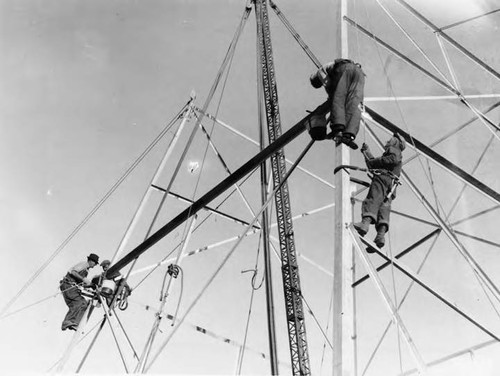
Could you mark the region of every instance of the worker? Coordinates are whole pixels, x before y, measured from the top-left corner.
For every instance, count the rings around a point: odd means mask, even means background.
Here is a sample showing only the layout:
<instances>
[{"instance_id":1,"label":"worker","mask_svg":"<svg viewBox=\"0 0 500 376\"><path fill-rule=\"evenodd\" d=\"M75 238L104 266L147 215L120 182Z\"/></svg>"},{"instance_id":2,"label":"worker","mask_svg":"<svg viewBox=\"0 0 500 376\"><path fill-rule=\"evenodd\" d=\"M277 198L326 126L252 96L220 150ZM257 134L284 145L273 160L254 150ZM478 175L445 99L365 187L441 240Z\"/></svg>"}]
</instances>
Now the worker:
<instances>
[{"instance_id":1,"label":"worker","mask_svg":"<svg viewBox=\"0 0 500 376\"><path fill-rule=\"evenodd\" d=\"M384 149L384 153L380 157L374 158L368 146L364 142L361 148L367 166L374 174L372 180L367 196L362 204L362 221L354 224L354 227L361 236L365 236L369 229L370 224L374 224L377 232L374 242L381 249L385 244L385 235L389 228L389 219L392 201L395 199L395 187L401 172L402 164L402 152L406 146L405 140L396 133L387 141Z\"/></svg>"},{"instance_id":2,"label":"worker","mask_svg":"<svg viewBox=\"0 0 500 376\"><path fill-rule=\"evenodd\" d=\"M104 260L100 263L103 270L101 274L96 276L92 278L92 283L100 292L106 299L108 306L110 305L116 292L119 294L119 299L126 299L131 293L131 289L119 271L116 272L111 275L107 275L107 272L112 262L108 260ZM108 282L112 281L112 283Z\"/></svg>"},{"instance_id":3,"label":"worker","mask_svg":"<svg viewBox=\"0 0 500 376\"><path fill-rule=\"evenodd\" d=\"M78 287L82 285L87 287L91 287L91 281L87 278L89 269L95 267L99 262L99 258L97 254L92 253L87 257L87 261L81 262L70 268L66 275L60 282L60 288L66 304L69 308L61 327L63 331L67 329L72 330L76 330L83 316L88 305L87 300L83 297L81 292Z\"/></svg>"},{"instance_id":4,"label":"worker","mask_svg":"<svg viewBox=\"0 0 500 376\"><path fill-rule=\"evenodd\" d=\"M343 143L355 150L359 147L354 141L359 130L361 117L361 108L364 96L364 91L365 75L361 68L361 65L347 59L338 59L325 65L310 76L311 85L315 88L325 87L329 99L326 105L331 108L316 109L324 113L330 111L330 120L329 120L333 138L337 140L337 145ZM315 124L317 128L313 134L310 129L311 136L315 139L322 139L326 138L326 121L324 121L325 126L323 132L319 126L320 122L316 119Z\"/></svg>"}]
</instances>

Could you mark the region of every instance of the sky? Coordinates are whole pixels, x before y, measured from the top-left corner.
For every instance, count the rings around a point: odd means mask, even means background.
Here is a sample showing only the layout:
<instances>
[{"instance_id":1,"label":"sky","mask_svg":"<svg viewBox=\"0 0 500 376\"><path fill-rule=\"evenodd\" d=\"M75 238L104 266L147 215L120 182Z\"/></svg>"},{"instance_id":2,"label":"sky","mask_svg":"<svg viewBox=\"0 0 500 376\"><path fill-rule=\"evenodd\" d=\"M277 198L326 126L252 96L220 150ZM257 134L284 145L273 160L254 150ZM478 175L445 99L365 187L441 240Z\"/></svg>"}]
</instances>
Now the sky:
<instances>
[{"instance_id":1,"label":"sky","mask_svg":"<svg viewBox=\"0 0 500 376\"><path fill-rule=\"evenodd\" d=\"M0 307L4 307L50 258L54 258L0 320L0 373L47 373L69 346L72 335L59 329L67 309L58 291L59 281L69 268L92 252L111 260L175 131L172 127L75 237L54 257L55 251L188 101L193 89L196 93L196 106L202 107L242 15L246 1L235 0L109 1L1 0L0 7L1 84L0 89L0 203L0 244L3 261ZM245 341L250 350L244 353L240 374L269 374L269 362L257 353L268 353L264 288L252 290L252 270L256 269L256 286L263 277L262 251L257 234L244 239L190 312L149 372L156 374L237 374L239 345ZM500 155L499 140L478 120L434 146L434 142L474 117L471 111L451 97L431 99L451 94L424 75L351 28L349 32L349 55L361 64L367 76L365 95L367 105L493 189L500 192L498 175ZM312 375L331 375L332 356L319 327L331 337L331 308L333 256L333 207L293 221L303 294L318 323L308 314L306 324ZM443 234L432 248L429 241L400 260L415 272L431 249L420 274L428 283L490 330L500 336L499 303L479 282L467 263ZM425 291L414 286L399 313L426 363L492 339ZM254 140L259 139L257 102L255 21L253 10L238 44L229 72L208 108L218 119ZM452 80L435 34L394 1L380 1L412 38L411 42L374 0L352 0L347 15L420 65L438 75L432 64ZM315 67L273 13L269 9L282 124L285 131L326 99L323 91L313 89L307 80ZM318 141L300 164L328 184L297 170L288 181L293 216L333 204L334 145ZM335 59L335 14L332 0L305 1L275 1L322 63ZM233 242L182 259L182 278L174 280L165 311L182 317L232 248ZM118 314L136 351L141 352L153 323L165 270L164 266L142 282L147 273L136 273L129 281L133 289L129 309ZM227 176L202 133L198 131L171 191L196 199ZM361 375L390 317L374 285L369 280L356 289L358 367ZM455 230L489 241L456 235L497 286L500 282L499 271L497 212L493 211L454 226ZM420 156L403 167L438 212L446 217L462 188L462 182ZM500 48L497 42L500 12L446 30L449 35L494 69L500 71ZM482 111L499 101L500 82L444 42L459 86L465 95L484 95L469 102ZM470 0L444 1L416 0L408 2L440 28L499 8L498 0ZM494 344L430 369L432 375L494 375L499 366L500 347ZM415 368L415 363L393 325L365 375L395 375ZM259 151L257 146L206 119L202 122L232 172ZM89 374L120 374L125 372L110 329L105 327L82 370ZM186 253L242 234L244 227L221 217L210 216L190 238ZM435 229L428 224L393 214L386 253L397 253ZM289 373L290 364L279 263L273 255L272 270L281 375ZM454 222L497 205L468 187L448 220ZM188 230L184 224L143 255L137 265L138 270L158 262L173 250ZM406 184L402 184L392 209L428 222L435 222ZM157 192L152 194L125 251L129 251L142 241L161 197ZM74 373L103 314L99 310L89 319L89 334L73 351L63 370ZM379 274L393 298L401 301L410 281L390 267ZM166 187L196 120L190 119L158 183ZM233 194L219 209L248 222L254 218L238 194ZM259 176L254 174L240 188L255 212L261 207ZM169 197L160 213L155 230L186 208L186 204ZM294 161L310 140L306 133L285 148L286 157ZM165 319L155 345L161 344L174 329ZM379 152L368 131L362 128L357 138ZM120 332L126 362L133 368L133 353ZM351 152L352 164L363 165L360 152ZM494 123L500 123L498 108L487 114ZM365 275L363 264L356 258L356 276ZM193 326L203 327L215 336L194 331ZM373 131L384 140L388 135L375 126ZM354 206L355 220L359 220L360 204ZM199 224L208 214L202 210L196 220ZM404 159L411 159L415 152L406 150ZM190 163L199 163L197 171L190 171ZM382 261L375 256L369 256L377 266ZM222 203L225 194L211 205ZM387 97L405 97L395 102Z\"/></svg>"}]
</instances>

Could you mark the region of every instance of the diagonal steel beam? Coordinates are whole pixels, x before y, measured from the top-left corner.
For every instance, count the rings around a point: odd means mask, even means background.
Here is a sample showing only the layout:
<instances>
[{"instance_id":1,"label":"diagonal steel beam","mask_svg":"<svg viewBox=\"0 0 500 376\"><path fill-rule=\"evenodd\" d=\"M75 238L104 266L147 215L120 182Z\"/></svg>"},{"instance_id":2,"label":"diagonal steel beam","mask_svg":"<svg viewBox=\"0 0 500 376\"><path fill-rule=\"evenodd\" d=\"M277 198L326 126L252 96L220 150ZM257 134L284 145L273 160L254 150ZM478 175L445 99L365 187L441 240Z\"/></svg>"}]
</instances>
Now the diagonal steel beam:
<instances>
[{"instance_id":1,"label":"diagonal steel beam","mask_svg":"<svg viewBox=\"0 0 500 376\"><path fill-rule=\"evenodd\" d=\"M412 280L441 301L450 308L495 340L500 341L499 337L483 326L459 308L435 289L430 287L428 283L424 282L422 278L418 276L407 267L394 259L392 259L387 256L373 243L364 238L359 237L355 232L354 228L351 224L350 227L351 233L365 245L375 251L375 253L391 264Z\"/></svg>"},{"instance_id":2,"label":"diagonal steel beam","mask_svg":"<svg viewBox=\"0 0 500 376\"><path fill-rule=\"evenodd\" d=\"M185 221L202 209L246 175L256 168L275 153L304 132L306 128L306 123L314 113L314 112L304 118L264 149L249 160L233 173L208 192L186 209L140 244L110 267L108 271L110 275L120 270L142 254L179 226Z\"/></svg>"},{"instance_id":3,"label":"diagonal steel beam","mask_svg":"<svg viewBox=\"0 0 500 376\"><path fill-rule=\"evenodd\" d=\"M498 300L500 296L500 290L469 252L457 238L456 235L447 223L433 207L422 193L406 173L402 170L401 176L415 195L421 202L427 210L436 221L449 239L470 266L476 275L485 283ZM376 141L380 148L382 148L382 143L378 138L370 127L366 127L372 137ZM408 138L408 134L405 134Z\"/></svg>"},{"instance_id":4,"label":"diagonal steel beam","mask_svg":"<svg viewBox=\"0 0 500 376\"><path fill-rule=\"evenodd\" d=\"M391 299L371 261L366 252L361 245L362 238L360 238L352 224L348 226L349 233L353 241L354 246L372 279L387 308L397 325L399 330L407 344L420 372L425 374L426 368L425 363L418 350L400 316L396 307Z\"/></svg>"},{"instance_id":5,"label":"diagonal steel beam","mask_svg":"<svg viewBox=\"0 0 500 376\"><path fill-rule=\"evenodd\" d=\"M425 157L433 161L459 179L482 194L491 199L496 203L500 205L500 194L472 176L424 144L420 141L389 121L373 110L365 106L365 110L369 116L367 120L373 120L373 122L392 133L396 132L406 140L408 145L413 147L421 153Z\"/></svg>"},{"instance_id":6,"label":"diagonal steel beam","mask_svg":"<svg viewBox=\"0 0 500 376\"><path fill-rule=\"evenodd\" d=\"M427 241L440 233L442 229L436 229L431 232L396 255L394 259L398 259L410 252ZM357 286L365 281L370 278L370 274L366 274L366 275L360 278L355 282L352 285L353 288ZM380 271L384 269L391 264L389 261L387 261L380 266L375 270Z\"/></svg>"}]
</instances>

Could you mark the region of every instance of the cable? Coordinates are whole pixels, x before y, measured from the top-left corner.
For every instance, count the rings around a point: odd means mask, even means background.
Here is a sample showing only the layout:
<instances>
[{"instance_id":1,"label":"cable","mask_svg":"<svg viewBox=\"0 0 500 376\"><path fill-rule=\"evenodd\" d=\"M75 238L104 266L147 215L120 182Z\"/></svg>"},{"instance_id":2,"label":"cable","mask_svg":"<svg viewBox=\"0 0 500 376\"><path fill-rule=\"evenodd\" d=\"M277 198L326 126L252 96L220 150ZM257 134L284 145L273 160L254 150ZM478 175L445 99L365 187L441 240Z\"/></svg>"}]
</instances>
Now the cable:
<instances>
[{"instance_id":1,"label":"cable","mask_svg":"<svg viewBox=\"0 0 500 376\"><path fill-rule=\"evenodd\" d=\"M260 252L260 245L263 238L262 231L259 235L259 246L257 249L257 253L255 263L255 270L246 270L241 273L252 271L254 272L251 280L251 287L252 287L249 304L247 317L244 334L243 342L241 350L238 355L237 368L236 375L241 375L241 370L247 342L249 325L252 311L254 297L256 289L254 285L255 276L256 276L258 260ZM264 279L263 277L262 283Z\"/></svg>"},{"instance_id":2,"label":"cable","mask_svg":"<svg viewBox=\"0 0 500 376\"><path fill-rule=\"evenodd\" d=\"M296 167L304 157L313 145L314 140L311 140L299 157L297 159L295 163L283 178L279 185L274 189L272 193L251 222L246 228L244 232L237 242L224 258L219 266L206 283L203 288L190 305L181 319L179 320L181 324L200 299L226 263L240 244L244 238L244 236L257 221L258 218L267 207L278 190L282 187ZM168 337L160 346L157 352L147 366L145 369L147 372L176 332L179 326L172 331Z\"/></svg>"},{"instance_id":3,"label":"cable","mask_svg":"<svg viewBox=\"0 0 500 376\"><path fill-rule=\"evenodd\" d=\"M51 295L47 297L35 302L25 306L17 310L16 310L4 315L5 316L0 317L0 321L8 317L25 310L29 308L39 304L51 298L57 297L59 295L82 284L83 283L80 283L76 285L64 290L59 291L53 295Z\"/></svg>"},{"instance_id":4,"label":"cable","mask_svg":"<svg viewBox=\"0 0 500 376\"><path fill-rule=\"evenodd\" d=\"M181 304L183 293L183 279L184 273L182 268L178 265L175 266L178 268L178 274L180 274L180 292L178 302L173 318L171 326L174 326L174 324L177 319L178 310L179 310Z\"/></svg>"},{"instance_id":5,"label":"cable","mask_svg":"<svg viewBox=\"0 0 500 376\"><path fill-rule=\"evenodd\" d=\"M168 259L173 252L183 243L179 242L173 249L173 250L164 257L143 279L141 279L133 289L135 291L159 266L160 268L161 263ZM221 203L217 205L215 209L219 208L237 191L235 187L221 202ZM209 212L207 216L197 225L193 231L194 232L203 225L203 223L209 219L213 214L212 212ZM252 171L247 177L245 177L240 185L243 185L257 170Z\"/></svg>"},{"instance_id":6,"label":"cable","mask_svg":"<svg viewBox=\"0 0 500 376\"><path fill-rule=\"evenodd\" d=\"M149 153L164 136L169 130L174 123L184 111L187 105L184 105L181 110L167 125L132 164L118 180L99 201L96 205L75 228L44 263L25 284L19 291L3 308L0 314L1 318L5 313L29 286L43 271L66 246L72 239L86 224L106 201Z\"/></svg>"}]
</instances>

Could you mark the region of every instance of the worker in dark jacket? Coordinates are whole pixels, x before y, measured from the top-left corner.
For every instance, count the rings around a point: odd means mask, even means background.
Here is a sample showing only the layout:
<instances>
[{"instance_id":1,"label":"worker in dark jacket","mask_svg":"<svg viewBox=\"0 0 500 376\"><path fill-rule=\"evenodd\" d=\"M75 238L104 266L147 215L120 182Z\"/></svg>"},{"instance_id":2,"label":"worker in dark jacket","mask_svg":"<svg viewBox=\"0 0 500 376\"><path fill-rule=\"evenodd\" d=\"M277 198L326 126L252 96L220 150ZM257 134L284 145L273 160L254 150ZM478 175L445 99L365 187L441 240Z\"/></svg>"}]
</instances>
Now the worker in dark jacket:
<instances>
[{"instance_id":1,"label":"worker in dark jacket","mask_svg":"<svg viewBox=\"0 0 500 376\"><path fill-rule=\"evenodd\" d=\"M116 293L118 295L116 300L126 299L130 295L132 290L119 271L116 272L111 275L108 275L108 270L112 262L108 260L102 260L101 265L103 272L99 275L92 277L92 284L100 291L101 295L105 297L109 307ZM112 281L111 284L104 282L106 281Z\"/></svg>"},{"instance_id":2,"label":"worker in dark jacket","mask_svg":"<svg viewBox=\"0 0 500 376\"><path fill-rule=\"evenodd\" d=\"M402 166L402 153L406 145L405 140L395 133L392 138L387 141L382 156L375 158L370 151L369 147L363 142L361 150L365 158L366 165L374 174L367 196L362 204L362 221L354 224L355 228L362 237L369 231L369 225L374 223L377 233L374 243L380 248L385 245L385 234L389 229L389 219L392 201L395 197L395 184L400 175Z\"/></svg>"},{"instance_id":3,"label":"worker in dark jacket","mask_svg":"<svg viewBox=\"0 0 500 376\"><path fill-rule=\"evenodd\" d=\"M63 331L67 329L76 330L83 316L88 305L87 300L82 295L77 286L80 285L87 286L91 286L91 281L87 278L89 269L90 269L97 265L99 261L98 255L91 253L87 258L87 262L81 262L70 268L66 275L60 282L60 288L66 304L69 308L68 312L65 317L61 327Z\"/></svg>"},{"instance_id":4,"label":"worker in dark jacket","mask_svg":"<svg viewBox=\"0 0 500 376\"><path fill-rule=\"evenodd\" d=\"M324 86L329 98L327 104L330 108L330 125L332 132L332 137L337 137L338 143L342 142L354 149L359 148L354 141L359 130L361 117L361 103L363 102L365 77L360 65L348 59L337 59L333 62L329 63L321 68L310 76L310 82L315 89ZM326 136L326 121L325 126L322 132L319 127L316 131L317 136L310 132L312 137L316 139L324 139Z\"/></svg>"}]
</instances>

